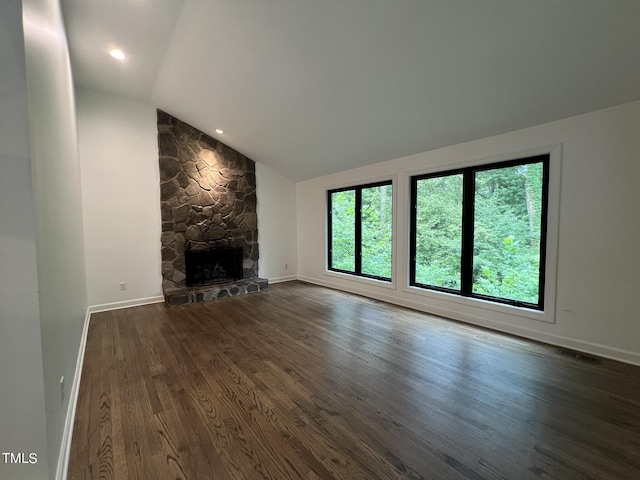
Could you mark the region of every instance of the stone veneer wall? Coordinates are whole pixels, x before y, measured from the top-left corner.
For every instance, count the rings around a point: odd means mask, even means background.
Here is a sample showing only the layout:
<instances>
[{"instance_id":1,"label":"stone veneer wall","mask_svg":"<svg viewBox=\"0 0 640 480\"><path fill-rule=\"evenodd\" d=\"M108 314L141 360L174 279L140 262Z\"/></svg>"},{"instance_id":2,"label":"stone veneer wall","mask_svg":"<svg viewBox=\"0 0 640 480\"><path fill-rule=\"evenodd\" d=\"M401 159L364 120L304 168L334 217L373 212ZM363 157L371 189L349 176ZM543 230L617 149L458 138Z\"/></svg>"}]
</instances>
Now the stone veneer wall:
<instances>
[{"instance_id":1,"label":"stone veneer wall","mask_svg":"<svg viewBox=\"0 0 640 480\"><path fill-rule=\"evenodd\" d=\"M165 297L185 289L185 249L202 250L220 246L243 247L243 278L258 277L258 234L257 227L255 162L224 144L158 109L158 140L161 189L162 247L162 260L163 290Z\"/></svg>"}]
</instances>

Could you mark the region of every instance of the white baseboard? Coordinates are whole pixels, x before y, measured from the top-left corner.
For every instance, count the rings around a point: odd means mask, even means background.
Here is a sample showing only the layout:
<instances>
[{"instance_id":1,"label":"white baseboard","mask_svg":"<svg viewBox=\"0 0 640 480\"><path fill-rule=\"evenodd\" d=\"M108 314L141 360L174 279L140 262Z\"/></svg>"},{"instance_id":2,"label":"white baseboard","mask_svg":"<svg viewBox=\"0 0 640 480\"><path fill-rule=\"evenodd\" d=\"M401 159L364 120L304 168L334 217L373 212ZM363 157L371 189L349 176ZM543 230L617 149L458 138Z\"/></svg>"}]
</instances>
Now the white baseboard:
<instances>
[{"instance_id":1,"label":"white baseboard","mask_svg":"<svg viewBox=\"0 0 640 480\"><path fill-rule=\"evenodd\" d=\"M85 317L77 359L73 381L70 393L69 402L65 419L61 446L58 461L56 472L56 480L66 480L68 475L68 468L71 444L80 384L89 325L91 313L88 307Z\"/></svg>"},{"instance_id":2,"label":"white baseboard","mask_svg":"<svg viewBox=\"0 0 640 480\"><path fill-rule=\"evenodd\" d=\"M274 284L279 283L296 280L298 279L298 275L291 275L289 276L277 277L268 279L270 284Z\"/></svg>"},{"instance_id":3,"label":"white baseboard","mask_svg":"<svg viewBox=\"0 0 640 480\"><path fill-rule=\"evenodd\" d=\"M92 313L100 312L162 302L164 301L164 297L160 296L145 298L99 305L88 306L86 313L81 338L69 400L58 461L56 472L56 480L66 480L68 475L68 470L70 451L71 445L80 384L89 326Z\"/></svg>"},{"instance_id":4,"label":"white baseboard","mask_svg":"<svg viewBox=\"0 0 640 480\"><path fill-rule=\"evenodd\" d=\"M155 303L159 303L164 302L164 296L153 296L155 297L150 297L110 303L89 306L88 310L90 314L91 313L96 313L106 311L121 309L144 305Z\"/></svg>"},{"instance_id":5,"label":"white baseboard","mask_svg":"<svg viewBox=\"0 0 640 480\"><path fill-rule=\"evenodd\" d=\"M496 322L490 322L468 314L464 314L448 309L437 308L422 302L414 302L406 299L379 293L374 294L369 291L357 287L337 285L311 277L300 275L299 280L318 285L367 297L419 311L506 333L552 345L571 349L609 359L640 366L640 354L635 352L605 345L542 332L512 325Z\"/></svg>"}]
</instances>

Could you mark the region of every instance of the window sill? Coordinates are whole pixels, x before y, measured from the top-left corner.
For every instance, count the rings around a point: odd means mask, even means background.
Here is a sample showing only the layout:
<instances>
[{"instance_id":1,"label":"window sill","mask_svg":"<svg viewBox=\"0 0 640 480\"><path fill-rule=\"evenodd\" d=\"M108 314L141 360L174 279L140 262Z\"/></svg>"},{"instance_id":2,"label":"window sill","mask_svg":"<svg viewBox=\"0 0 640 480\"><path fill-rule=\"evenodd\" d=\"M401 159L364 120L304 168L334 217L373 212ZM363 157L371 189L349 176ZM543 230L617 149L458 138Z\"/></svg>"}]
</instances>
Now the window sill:
<instances>
[{"instance_id":1,"label":"window sill","mask_svg":"<svg viewBox=\"0 0 640 480\"><path fill-rule=\"evenodd\" d=\"M388 281L360 276L347 273L338 272L330 270L325 270L324 275L338 279L346 280L373 286L396 290L396 284L394 279Z\"/></svg>"},{"instance_id":2,"label":"window sill","mask_svg":"<svg viewBox=\"0 0 640 480\"><path fill-rule=\"evenodd\" d=\"M478 309L489 312L495 312L507 315L516 316L532 320L540 321L548 323L555 323L555 310L552 305L552 302L548 302L543 311L504 304L482 299L461 296L449 293L430 290L412 286L408 286L403 289L406 293L443 302L454 303L469 308Z\"/></svg>"}]
</instances>

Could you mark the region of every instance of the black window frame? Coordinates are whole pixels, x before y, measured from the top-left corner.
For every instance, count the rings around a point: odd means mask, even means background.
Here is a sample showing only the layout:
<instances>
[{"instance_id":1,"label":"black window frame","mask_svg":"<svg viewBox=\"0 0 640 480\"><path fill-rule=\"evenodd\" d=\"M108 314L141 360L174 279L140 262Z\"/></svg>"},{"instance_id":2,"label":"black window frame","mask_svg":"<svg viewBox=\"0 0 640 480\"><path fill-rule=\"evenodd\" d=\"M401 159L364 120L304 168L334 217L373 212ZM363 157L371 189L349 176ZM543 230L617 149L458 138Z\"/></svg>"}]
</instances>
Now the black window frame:
<instances>
[{"instance_id":1,"label":"black window frame","mask_svg":"<svg viewBox=\"0 0 640 480\"><path fill-rule=\"evenodd\" d=\"M546 261L549 203L549 186L550 154L544 154L510 160L412 176L410 180L410 227L409 285L414 287L497 303L543 311L545 302ZM481 294L473 292L474 219L475 215L475 174L479 172L524 165L542 163L543 167L542 182L542 200L540 234L540 258L538 288L538 304L533 303ZM417 184L421 180L458 174L463 174L461 277L461 286L459 290L416 282L417 234L416 224L417 220Z\"/></svg>"},{"instance_id":2,"label":"black window frame","mask_svg":"<svg viewBox=\"0 0 640 480\"><path fill-rule=\"evenodd\" d=\"M327 270L342 273L360 277L388 282L392 282L393 270L393 252L391 262L391 277L385 277L368 274L362 272L362 190L382 186L390 185L392 188L392 202L393 200L393 180L386 180L376 182L327 190L327 217L328 221L327 232ZM355 223L354 228L355 234L354 271L347 270L336 268L332 266L333 255L332 236L333 231L332 212L332 193L355 190ZM392 228L392 236L395 232Z\"/></svg>"}]
</instances>

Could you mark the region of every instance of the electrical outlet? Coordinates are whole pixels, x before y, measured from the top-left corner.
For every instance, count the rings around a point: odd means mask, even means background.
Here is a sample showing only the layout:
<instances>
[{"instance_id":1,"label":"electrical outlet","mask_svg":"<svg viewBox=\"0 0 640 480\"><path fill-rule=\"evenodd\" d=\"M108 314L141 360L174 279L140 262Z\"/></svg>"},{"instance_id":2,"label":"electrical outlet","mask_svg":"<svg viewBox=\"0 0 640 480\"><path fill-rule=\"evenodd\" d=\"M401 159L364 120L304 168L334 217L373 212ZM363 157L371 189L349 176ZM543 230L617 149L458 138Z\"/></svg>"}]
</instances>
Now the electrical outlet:
<instances>
[{"instance_id":1,"label":"electrical outlet","mask_svg":"<svg viewBox=\"0 0 640 480\"><path fill-rule=\"evenodd\" d=\"M120 290L126 290L127 288L126 282L120 282Z\"/></svg>"}]
</instances>

